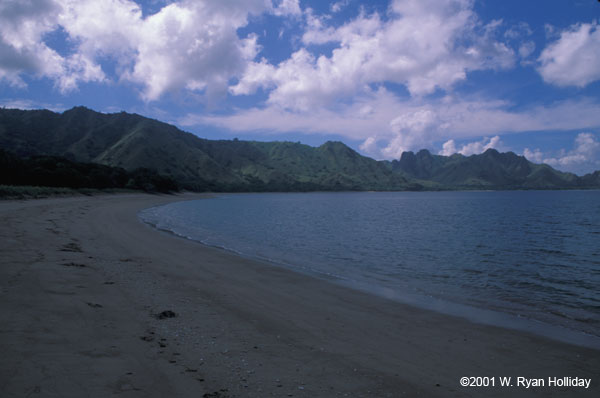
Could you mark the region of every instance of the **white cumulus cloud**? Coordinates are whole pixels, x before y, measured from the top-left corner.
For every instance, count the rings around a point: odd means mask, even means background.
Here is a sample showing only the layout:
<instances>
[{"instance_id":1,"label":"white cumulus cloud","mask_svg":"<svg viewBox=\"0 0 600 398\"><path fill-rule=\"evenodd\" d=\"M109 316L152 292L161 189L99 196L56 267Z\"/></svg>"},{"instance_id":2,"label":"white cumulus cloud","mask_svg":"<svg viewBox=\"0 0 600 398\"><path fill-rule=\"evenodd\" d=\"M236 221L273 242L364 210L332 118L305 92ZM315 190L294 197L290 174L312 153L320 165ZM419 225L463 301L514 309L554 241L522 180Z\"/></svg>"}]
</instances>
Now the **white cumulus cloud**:
<instances>
[{"instance_id":1,"label":"white cumulus cloud","mask_svg":"<svg viewBox=\"0 0 600 398\"><path fill-rule=\"evenodd\" d=\"M449 89L456 83L465 79L468 71L487 69L501 69L513 66L515 58L514 51L496 38L496 32L502 21L494 21L486 25L481 23L472 9L472 2L467 0L407 0L392 2L388 17L384 19L377 13L366 15L362 13L354 19L339 27L328 26L328 18L313 15L311 11L307 11L307 26L301 42L306 46L299 49L288 59L276 65L270 65L262 61L249 65L246 73L237 84L230 88L231 94L252 94L260 87L270 89L268 103L292 110L304 111L331 104L334 100L370 91L371 85L388 82L405 85L413 96L422 96L440 89ZM330 43L336 46L330 56L314 54L310 51L310 45Z\"/></svg>"},{"instance_id":2,"label":"white cumulus cloud","mask_svg":"<svg viewBox=\"0 0 600 398\"><path fill-rule=\"evenodd\" d=\"M143 99L150 101L155 100L167 93L186 90L214 95L225 94L230 79L243 74L248 63L254 60L260 48L255 33L239 38L237 30L247 25L249 16L270 13L280 16L300 16L301 12L298 0L245 0L205 1L183 0L166 4L146 16L139 4L131 0L3 0L0 4L0 78L16 86L25 86L23 75L52 78L60 90L66 92L77 88L79 82L108 81L107 72L103 70L104 60L116 64L114 79L132 82L141 86ZM46 44L46 36L56 32L67 35L66 44L73 47L61 54Z\"/></svg>"},{"instance_id":3,"label":"white cumulus cloud","mask_svg":"<svg viewBox=\"0 0 600 398\"><path fill-rule=\"evenodd\" d=\"M569 151L562 150L559 156L544 159L544 162L552 165L569 166L574 166L580 164L591 162L597 163L600 161L599 157L600 153L600 143L592 133L579 133L575 139L574 148Z\"/></svg>"},{"instance_id":4,"label":"white cumulus cloud","mask_svg":"<svg viewBox=\"0 0 600 398\"><path fill-rule=\"evenodd\" d=\"M246 63L255 58L258 48L255 34L239 39L236 29L246 25L249 13L261 13L268 10L268 3L262 0L217 2L199 2L187 0L167 5L154 14L143 17L141 8L131 0L64 0L66 11L61 16L60 23L72 39L78 42L78 50L88 58L98 61L103 57L110 57L119 64L119 78L137 83L144 87L142 94L146 100L155 100L167 93L185 89L213 94L224 93L229 79L244 70ZM279 4L285 11L290 1Z\"/></svg>"},{"instance_id":5,"label":"white cumulus cloud","mask_svg":"<svg viewBox=\"0 0 600 398\"><path fill-rule=\"evenodd\" d=\"M359 147L362 152L369 154L378 154L379 150L377 146L377 139L374 137L367 137L364 141Z\"/></svg>"},{"instance_id":6,"label":"white cumulus cloud","mask_svg":"<svg viewBox=\"0 0 600 398\"><path fill-rule=\"evenodd\" d=\"M544 156L542 151L538 148L531 150L529 148L525 148L523 152L523 156L524 156L530 161L536 163L543 163L544 161Z\"/></svg>"},{"instance_id":7,"label":"white cumulus cloud","mask_svg":"<svg viewBox=\"0 0 600 398\"><path fill-rule=\"evenodd\" d=\"M52 0L5 0L0 3L0 80L4 80L15 86L26 87L21 75L26 74L38 77L45 77L53 79L61 92L66 92L76 88L77 82L84 81L103 81L105 77L103 72L88 58L82 54L74 54L70 56L63 56L43 42L43 36L59 28L59 17L65 10L64 5Z\"/></svg>"},{"instance_id":8,"label":"white cumulus cloud","mask_svg":"<svg viewBox=\"0 0 600 398\"><path fill-rule=\"evenodd\" d=\"M432 127L437 126L439 123L438 115L432 109L424 108L410 112L404 113L390 121L390 128L393 134L393 138L389 140L388 145L380 151L385 158L399 158L403 152L414 149L426 142L432 141L431 137Z\"/></svg>"},{"instance_id":9,"label":"white cumulus cloud","mask_svg":"<svg viewBox=\"0 0 600 398\"><path fill-rule=\"evenodd\" d=\"M600 31L596 22L592 23L582 23L574 25L561 33L559 38L544 49L538 59L540 63L538 70L545 81L560 86L577 86L582 87L600 79Z\"/></svg>"},{"instance_id":10,"label":"white cumulus cloud","mask_svg":"<svg viewBox=\"0 0 600 398\"><path fill-rule=\"evenodd\" d=\"M480 141L476 141L464 144L461 148L457 148L454 140L450 139L443 144L443 149L439 153L440 155L449 156L453 154L458 153L466 156L483 153L487 150L492 148L497 149L501 147L501 142L499 136L495 136L490 138L485 138Z\"/></svg>"},{"instance_id":11,"label":"white cumulus cloud","mask_svg":"<svg viewBox=\"0 0 600 398\"><path fill-rule=\"evenodd\" d=\"M580 174L594 170L600 169L600 142L593 133L582 132L575 137L572 150L562 149L554 154L545 154L538 148L531 150L525 147L523 154L526 158L535 163L545 163L564 171L569 171Z\"/></svg>"}]
</instances>

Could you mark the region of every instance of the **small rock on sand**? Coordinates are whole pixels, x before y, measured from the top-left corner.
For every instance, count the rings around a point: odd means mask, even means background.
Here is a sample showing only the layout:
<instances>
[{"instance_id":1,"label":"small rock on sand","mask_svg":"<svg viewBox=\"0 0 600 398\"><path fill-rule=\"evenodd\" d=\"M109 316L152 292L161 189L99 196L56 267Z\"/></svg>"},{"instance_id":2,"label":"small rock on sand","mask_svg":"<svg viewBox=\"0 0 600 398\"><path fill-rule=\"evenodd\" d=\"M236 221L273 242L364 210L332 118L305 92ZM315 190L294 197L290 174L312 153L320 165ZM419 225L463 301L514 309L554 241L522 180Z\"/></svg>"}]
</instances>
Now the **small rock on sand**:
<instances>
[{"instance_id":1,"label":"small rock on sand","mask_svg":"<svg viewBox=\"0 0 600 398\"><path fill-rule=\"evenodd\" d=\"M177 314L174 312L170 310L165 310L160 313L155 315L156 318L161 320L164 319L177 317Z\"/></svg>"}]
</instances>

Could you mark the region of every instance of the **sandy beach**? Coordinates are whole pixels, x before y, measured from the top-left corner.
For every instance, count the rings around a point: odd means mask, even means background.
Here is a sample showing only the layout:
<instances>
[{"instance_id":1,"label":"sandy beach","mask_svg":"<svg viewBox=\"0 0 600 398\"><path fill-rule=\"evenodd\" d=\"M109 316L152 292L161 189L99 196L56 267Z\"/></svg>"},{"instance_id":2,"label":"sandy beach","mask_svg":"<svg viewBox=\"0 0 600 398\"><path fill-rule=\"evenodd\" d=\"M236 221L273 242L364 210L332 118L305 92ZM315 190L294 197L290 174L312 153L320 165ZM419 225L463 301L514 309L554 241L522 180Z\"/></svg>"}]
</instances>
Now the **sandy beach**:
<instances>
[{"instance_id":1,"label":"sandy beach","mask_svg":"<svg viewBox=\"0 0 600 398\"><path fill-rule=\"evenodd\" d=\"M251 260L159 231L137 220L138 210L169 202L203 197L191 194L177 195L120 194L100 196L0 202L0 396L5 397L315 397L489 397L527 396L544 397L591 397L600 394L600 351L555 341L527 333L485 325L413 307L349 289L279 267ZM461 387L460 378L466 376L494 377L495 387ZM549 385L549 378L592 379L589 388ZM500 386L500 377L511 377L512 386ZM544 386L533 386L532 380L544 381Z\"/></svg>"}]
</instances>

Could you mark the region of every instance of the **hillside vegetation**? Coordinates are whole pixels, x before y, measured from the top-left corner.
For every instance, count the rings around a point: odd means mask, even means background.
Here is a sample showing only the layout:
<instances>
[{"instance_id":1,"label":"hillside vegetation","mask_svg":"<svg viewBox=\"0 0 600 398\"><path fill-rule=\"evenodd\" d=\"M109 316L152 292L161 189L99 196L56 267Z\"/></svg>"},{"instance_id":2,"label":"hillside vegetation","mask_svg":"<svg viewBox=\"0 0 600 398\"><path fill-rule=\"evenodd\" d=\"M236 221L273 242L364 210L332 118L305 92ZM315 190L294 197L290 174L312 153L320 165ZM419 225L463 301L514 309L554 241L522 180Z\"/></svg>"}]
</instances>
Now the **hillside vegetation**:
<instances>
[{"instance_id":1,"label":"hillside vegetation","mask_svg":"<svg viewBox=\"0 0 600 398\"><path fill-rule=\"evenodd\" d=\"M532 189L600 188L598 172L581 177L555 170L549 166L533 164L520 155L489 150L482 154L466 157L461 155L445 156L433 155L424 149L417 153L405 152L398 161L378 161L361 155L341 142L328 142L318 147L289 142L264 142L233 140L206 140L180 130L174 126L135 114L124 113L102 114L83 107L77 107L61 113L39 110L0 109L0 147L20 158L42 157L61 157L73 162L92 163L132 171L142 169L173 180L182 188L197 191L291 191L340 190Z\"/></svg>"},{"instance_id":2,"label":"hillside vegetation","mask_svg":"<svg viewBox=\"0 0 600 398\"><path fill-rule=\"evenodd\" d=\"M169 177L162 176L150 169L140 168L130 171L120 168L90 163L83 163L71 161L62 157L52 156L35 156L27 158L20 158L0 148L0 186L56 187L61 188L106 190L117 189L142 190L148 192L160 192L165 193L178 191L178 184Z\"/></svg>"}]
</instances>

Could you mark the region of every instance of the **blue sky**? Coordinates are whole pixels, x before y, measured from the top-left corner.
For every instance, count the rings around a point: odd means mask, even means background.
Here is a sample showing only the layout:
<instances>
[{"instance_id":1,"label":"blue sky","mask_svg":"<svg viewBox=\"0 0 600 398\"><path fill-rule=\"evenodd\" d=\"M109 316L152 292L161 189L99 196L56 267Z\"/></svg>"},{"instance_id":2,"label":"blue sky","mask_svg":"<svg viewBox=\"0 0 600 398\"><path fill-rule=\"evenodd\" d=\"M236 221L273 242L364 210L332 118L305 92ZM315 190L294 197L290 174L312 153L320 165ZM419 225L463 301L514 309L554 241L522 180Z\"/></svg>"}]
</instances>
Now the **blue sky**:
<instances>
[{"instance_id":1,"label":"blue sky","mask_svg":"<svg viewBox=\"0 0 600 398\"><path fill-rule=\"evenodd\" d=\"M547 162L556 168L581 174L600 169L600 3L594 0L498 1L456 0L319 1L289 0L0 0L0 106L28 109L48 108L59 112L80 104L102 112L130 111L168 122L202 137L214 139L292 140L318 146L328 140L340 140L362 153L378 159L397 159L403 151L425 148L440 154L477 154L491 147L520 154L535 162Z\"/></svg>"}]
</instances>

